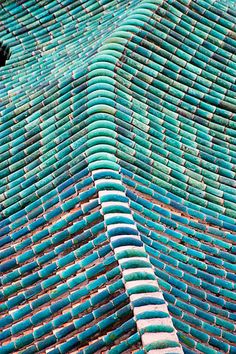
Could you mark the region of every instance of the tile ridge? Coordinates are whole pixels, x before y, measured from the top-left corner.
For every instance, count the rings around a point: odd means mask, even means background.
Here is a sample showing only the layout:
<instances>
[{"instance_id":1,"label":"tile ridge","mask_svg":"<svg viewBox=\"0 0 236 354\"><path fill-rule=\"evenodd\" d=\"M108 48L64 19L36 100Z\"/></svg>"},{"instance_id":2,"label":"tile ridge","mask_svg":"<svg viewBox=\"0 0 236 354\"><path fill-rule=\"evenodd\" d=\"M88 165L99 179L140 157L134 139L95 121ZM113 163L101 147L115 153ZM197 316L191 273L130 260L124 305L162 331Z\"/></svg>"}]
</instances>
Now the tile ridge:
<instances>
[{"instance_id":1,"label":"tile ridge","mask_svg":"<svg viewBox=\"0 0 236 354\"><path fill-rule=\"evenodd\" d=\"M92 170L92 173L98 193L105 224L107 234L115 255L119 264L126 291L128 294L133 311L138 331L140 335L144 351L148 354L149 350L153 353L163 353L163 348L169 352L170 347L172 353L183 353L178 337L161 290L158 284L158 279L155 274L154 269L147 255L142 241L133 217L129 204L129 200L125 194L125 189L120 179L120 174L116 172L116 178L114 178L114 170L108 168ZM113 175L113 178L99 178L100 173L107 173L107 176Z\"/></svg>"}]
</instances>

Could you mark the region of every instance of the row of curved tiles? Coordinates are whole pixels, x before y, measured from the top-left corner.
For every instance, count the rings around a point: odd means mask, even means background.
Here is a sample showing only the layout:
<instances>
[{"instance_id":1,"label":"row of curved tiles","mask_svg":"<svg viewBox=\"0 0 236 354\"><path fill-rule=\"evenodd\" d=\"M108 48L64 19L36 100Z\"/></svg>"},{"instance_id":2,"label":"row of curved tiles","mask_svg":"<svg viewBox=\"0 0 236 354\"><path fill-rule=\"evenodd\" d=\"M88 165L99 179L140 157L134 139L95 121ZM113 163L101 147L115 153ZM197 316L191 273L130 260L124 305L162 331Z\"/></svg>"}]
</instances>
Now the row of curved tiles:
<instances>
[{"instance_id":1,"label":"row of curved tiles","mask_svg":"<svg viewBox=\"0 0 236 354\"><path fill-rule=\"evenodd\" d=\"M29 1L4 1L0 4L1 38L7 60L1 70L0 97L1 115L0 136L1 168L0 191L1 218L0 223L0 317L0 353L147 353L236 353L235 319L236 301L235 293L236 169L235 127L236 57L235 7L233 1L196 0L88 1L51 0L33 2Z\"/></svg>"}]
</instances>

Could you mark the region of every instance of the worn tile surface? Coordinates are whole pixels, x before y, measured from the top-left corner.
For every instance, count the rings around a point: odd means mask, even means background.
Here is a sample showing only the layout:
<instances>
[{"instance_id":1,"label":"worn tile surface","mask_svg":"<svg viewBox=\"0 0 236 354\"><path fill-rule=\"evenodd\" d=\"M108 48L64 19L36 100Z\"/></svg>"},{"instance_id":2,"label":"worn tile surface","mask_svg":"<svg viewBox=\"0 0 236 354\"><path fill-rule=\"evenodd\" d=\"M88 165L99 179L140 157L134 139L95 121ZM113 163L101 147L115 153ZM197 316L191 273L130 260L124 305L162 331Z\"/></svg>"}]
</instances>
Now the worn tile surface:
<instances>
[{"instance_id":1,"label":"worn tile surface","mask_svg":"<svg viewBox=\"0 0 236 354\"><path fill-rule=\"evenodd\" d=\"M48 353L52 354L73 353L116 353L157 354L177 353L236 354L236 349L236 274L236 178L236 2L232 0L34 0L2 0L0 4L0 299L0 353Z\"/></svg>"}]
</instances>

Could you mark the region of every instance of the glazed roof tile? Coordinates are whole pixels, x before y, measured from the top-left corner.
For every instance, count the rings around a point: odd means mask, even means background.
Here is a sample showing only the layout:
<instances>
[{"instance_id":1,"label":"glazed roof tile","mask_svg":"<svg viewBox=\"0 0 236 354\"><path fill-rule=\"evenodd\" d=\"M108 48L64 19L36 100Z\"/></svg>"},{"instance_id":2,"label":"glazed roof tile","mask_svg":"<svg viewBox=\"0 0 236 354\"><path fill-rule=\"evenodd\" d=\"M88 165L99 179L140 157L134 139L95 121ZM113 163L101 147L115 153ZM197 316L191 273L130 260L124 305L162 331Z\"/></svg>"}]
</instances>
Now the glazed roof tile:
<instances>
[{"instance_id":1,"label":"glazed roof tile","mask_svg":"<svg viewBox=\"0 0 236 354\"><path fill-rule=\"evenodd\" d=\"M234 0L123 0L86 0L82 1L58 0L21 1L3 0L0 5L1 30L0 53L0 211L0 353L48 353L52 354L73 353L89 354L93 353L178 354L183 353L232 354L236 352L235 246L236 242L236 168L235 100L236 82L236 4Z\"/></svg>"}]
</instances>

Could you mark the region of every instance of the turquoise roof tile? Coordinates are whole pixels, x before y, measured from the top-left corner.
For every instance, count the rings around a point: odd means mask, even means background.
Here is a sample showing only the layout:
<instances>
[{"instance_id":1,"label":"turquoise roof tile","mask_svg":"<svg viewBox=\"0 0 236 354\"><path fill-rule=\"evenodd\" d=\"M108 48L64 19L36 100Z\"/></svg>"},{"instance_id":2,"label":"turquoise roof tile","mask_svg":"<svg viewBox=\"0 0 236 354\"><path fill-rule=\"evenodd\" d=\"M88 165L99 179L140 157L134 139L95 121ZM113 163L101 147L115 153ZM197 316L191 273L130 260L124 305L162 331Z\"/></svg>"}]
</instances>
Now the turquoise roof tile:
<instances>
[{"instance_id":1,"label":"turquoise roof tile","mask_svg":"<svg viewBox=\"0 0 236 354\"><path fill-rule=\"evenodd\" d=\"M24 1L3 0L0 5L1 30L0 47L0 260L0 353L111 353L149 353L235 353L235 252L236 232L235 189L236 157L235 108L236 46L235 23L236 13L234 0L132 0L72 1L68 0Z\"/></svg>"}]
</instances>

